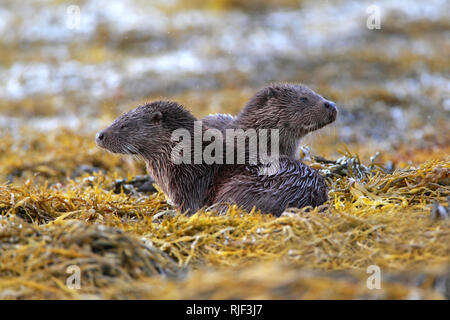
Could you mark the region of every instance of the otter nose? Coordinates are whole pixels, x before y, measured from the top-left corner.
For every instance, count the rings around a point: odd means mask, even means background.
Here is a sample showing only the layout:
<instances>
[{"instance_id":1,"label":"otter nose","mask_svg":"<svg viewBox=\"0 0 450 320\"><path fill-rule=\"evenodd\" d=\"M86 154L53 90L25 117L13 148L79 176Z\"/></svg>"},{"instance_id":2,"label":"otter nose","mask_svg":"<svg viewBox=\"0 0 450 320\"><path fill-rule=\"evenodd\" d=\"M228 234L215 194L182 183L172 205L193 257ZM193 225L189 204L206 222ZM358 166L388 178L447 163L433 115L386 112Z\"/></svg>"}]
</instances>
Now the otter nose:
<instances>
[{"instance_id":1,"label":"otter nose","mask_svg":"<svg viewBox=\"0 0 450 320\"><path fill-rule=\"evenodd\" d=\"M102 141L104 138L104 133L102 132L98 132L96 135L96 140L98 141Z\"/></svg>"},{"instance_id":2,"label":"otter nose","mask_svg":"<svg viewBox=\"0 0 450 320\"><path fill-rule=\"evenodd\" d=\"M329 110L332 111L332 110L336 110L337 108L336 109L336 104L334 102L330 101L326 101L324 104L324 107Z\"/></svg>"}]
</instances>

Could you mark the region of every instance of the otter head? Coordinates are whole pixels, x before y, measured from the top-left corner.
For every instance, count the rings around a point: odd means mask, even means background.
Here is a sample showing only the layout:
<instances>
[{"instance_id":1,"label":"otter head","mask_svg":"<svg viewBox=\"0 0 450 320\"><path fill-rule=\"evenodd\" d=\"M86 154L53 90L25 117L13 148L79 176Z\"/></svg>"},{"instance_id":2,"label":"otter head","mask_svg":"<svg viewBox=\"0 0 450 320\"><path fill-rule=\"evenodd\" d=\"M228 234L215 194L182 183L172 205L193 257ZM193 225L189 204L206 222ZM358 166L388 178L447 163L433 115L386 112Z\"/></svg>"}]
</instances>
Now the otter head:
<instances>
[{"instance_id":1,"label":"otter head","mask_svg":"<svg viewBox=\"0 0 450 320\"><path fill-rule=\"evenodd\" d=\"M327 100L304 85L296 84L275 84L262 89L253 96L244 109L238 117L238 121L246 124L243 126L264 127L267 129L273 129L277 128L295 136L293 137L298 139L310 132L321 128L328 124L332 123L337 118L337 108L334 102Z\"/></svg>"},{"instance_id":2,"label":"otter head","mask_svg":"<svg viewBox=\"0 0 450 320\"><path fill-rule=\"evenodd\" d=\"M114 153L137 155L149 159L171 151L169 149L172 145L171 135L174 130L181 128L191 128L196 119L186 110L182 106L175 102L165 101L156 101L142 105L120 116L107 128L97 133L95 140L98 146Z\"/></svg>"}]
</instances>

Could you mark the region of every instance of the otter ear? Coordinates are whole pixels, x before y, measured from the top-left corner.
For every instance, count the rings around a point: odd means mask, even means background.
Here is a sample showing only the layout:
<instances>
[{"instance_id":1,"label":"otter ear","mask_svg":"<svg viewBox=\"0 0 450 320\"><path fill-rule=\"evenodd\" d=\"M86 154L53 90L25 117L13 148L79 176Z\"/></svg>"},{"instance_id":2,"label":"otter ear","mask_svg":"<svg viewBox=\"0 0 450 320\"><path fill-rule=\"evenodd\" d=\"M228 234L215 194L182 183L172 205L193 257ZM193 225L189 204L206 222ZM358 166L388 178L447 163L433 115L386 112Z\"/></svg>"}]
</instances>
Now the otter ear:
<instances>
[{"instance_id":1,"label":"otter ear","mask_svg":"<svg viewBox=\"0 0 450 320\"><path fill-rule=\"evenodd\" d=\"M275 98L278 96L278 93L276 89L272 87L268 87L265 89L265 93L266 99Z\"/></svg>"},{"instance_id":2,"label":"otter ear","mask_svg":"<svg viewBox=\"0 0 450 320\"><path fill-rule=\"evenodd\" d=\"M153 113L151 117L152 122L154 122L156 124L160 124L160 123L162 119L162 113L159 111L157 111Z\"/></svg>"}]
</instances>

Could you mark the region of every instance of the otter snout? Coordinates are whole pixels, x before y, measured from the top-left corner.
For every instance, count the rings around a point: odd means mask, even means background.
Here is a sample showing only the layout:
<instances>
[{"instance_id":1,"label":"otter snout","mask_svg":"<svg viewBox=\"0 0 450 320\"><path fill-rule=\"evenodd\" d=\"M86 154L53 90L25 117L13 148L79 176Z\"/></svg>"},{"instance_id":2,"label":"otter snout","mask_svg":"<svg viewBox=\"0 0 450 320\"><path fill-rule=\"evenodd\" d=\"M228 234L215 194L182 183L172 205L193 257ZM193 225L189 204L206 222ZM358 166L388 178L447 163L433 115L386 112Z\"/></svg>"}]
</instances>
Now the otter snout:
<instances>
[{"instance_id":1,"label":"otter snout","mask_svg":"<svg viewBox=\"0 0 450 320\"><path fill-rule=\"evenodd\" d=\"M104 147L105 134L103 130L101 131L100 131L96 134L95 141L98 146L104 148L105 146Z\"/></svg>"},{"instance_id":2,"label":"otter snout","mask_svg":"<svg viewBox=\"0 0 450 320\"><path fill-rule=\"evenodd\" d=\"M328 113L327 118L327 119L329 122L330 123L336 120L338 111L337 112L337 107L335 103L327 100L327 101L324 102L324 107L327 113Z\"/></svg>"},{"instance_id":3,"label":"otter snout","mask_svg":"<svg viewBox=\"0 0 450 320\"><path fill-rule=\"evenodd\" d=\"M100 131L96 134L95 141L97 145L101 148L113 153L126 154L136 154L137 149L129 139L125 139L121 138L116 129L111 126L107 128Z\"/></svg>"}]
</instances>

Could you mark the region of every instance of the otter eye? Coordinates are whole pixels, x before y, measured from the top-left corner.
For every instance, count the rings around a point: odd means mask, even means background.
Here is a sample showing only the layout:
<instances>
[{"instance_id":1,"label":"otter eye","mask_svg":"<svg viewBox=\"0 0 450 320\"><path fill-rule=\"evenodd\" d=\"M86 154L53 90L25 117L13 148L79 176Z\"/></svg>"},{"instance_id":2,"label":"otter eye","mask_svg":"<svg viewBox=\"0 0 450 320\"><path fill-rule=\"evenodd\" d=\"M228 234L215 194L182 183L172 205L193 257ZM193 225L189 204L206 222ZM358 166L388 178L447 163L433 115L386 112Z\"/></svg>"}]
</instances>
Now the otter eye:
<instances>
[{"instance_id":1,"label":"otter eye","mask_svg":"<svg viewBox=\"0 0 450 320\"><path fill-rule=\"evenodd\" d=\"M307 97L301 97L300 100L305 103L309 101Z\"/></svg>"}]
</instances>

